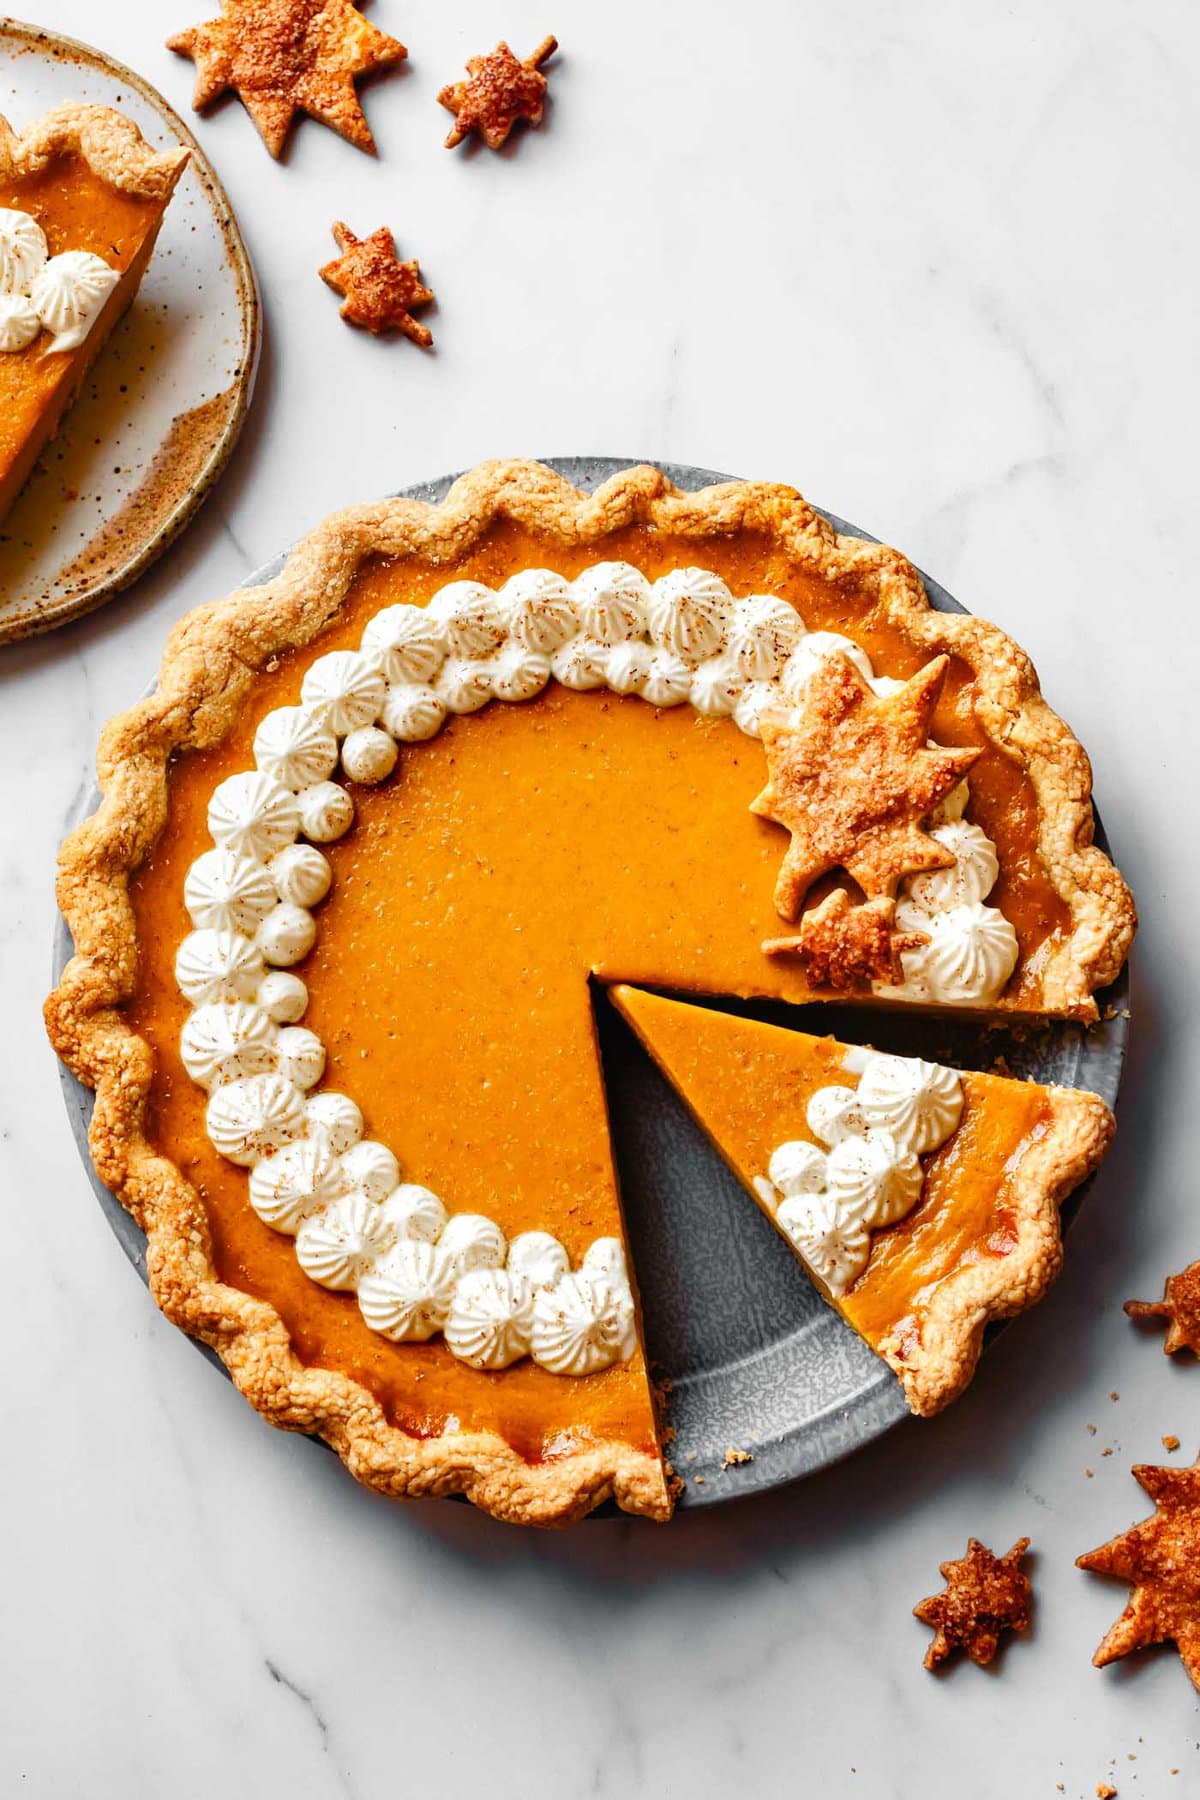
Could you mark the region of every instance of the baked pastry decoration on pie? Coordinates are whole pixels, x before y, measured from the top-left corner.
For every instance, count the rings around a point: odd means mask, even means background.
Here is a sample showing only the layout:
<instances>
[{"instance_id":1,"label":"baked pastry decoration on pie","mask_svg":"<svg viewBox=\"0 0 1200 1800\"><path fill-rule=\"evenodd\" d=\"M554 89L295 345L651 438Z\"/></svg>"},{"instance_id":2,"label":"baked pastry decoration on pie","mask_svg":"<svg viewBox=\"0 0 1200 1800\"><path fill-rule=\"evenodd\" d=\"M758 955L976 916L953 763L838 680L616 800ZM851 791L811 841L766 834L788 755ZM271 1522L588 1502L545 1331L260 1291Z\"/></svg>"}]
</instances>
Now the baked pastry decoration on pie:
<instances>
[{"instance_id":1,"label":"baked pastry decoration on pie","mask_svg":"<svg viewBox=\"0 0 1200 1800\"><path fill-rule=\"evenodd\" d=\"M991 625L930 610L918 576L894 550L840 537L791 489L754 483L679 494L656 469L629 468L587 496L539 464L504 462L465 475L437 508L400 499L338 513L299 545L276 580L190 614L169 638L157 692L106 728L99 757L102 807L64 846L58 894L77 949L46 1009L57 1050L97 1094L91 1143L99 1172L148 1232L151 1288L170 1317L218 1349L240 1389L273 1424L321 1434L362 1480L389 1494L463 1493L496 1516L545 1524L577 1517L611 1495L624 1509L663 1518L672 1499L623 1231L589 982L798 1001L839 995L810 981L801 958L763 950L782 925L773 900L788 833L750 808L767 783L762 721L795 715L832 657L847 659L878 696L938 694L927 724L939 753L909 759L956 777L903 836L920 854L908 872L892 862L898 930L915 940L872 986L881 1003L1004 1016L1088 1018L1125 957L1135 919L1123 881L1093 843L1087 759L1041 698L1029 660ZM815 878L803 905L865 903L840 870ZM1057 1099L1028 1090L1026 1137L1054 1136ZM1021 1305L1030 1264L1013 1252L1014 1291L988 1303ZM1083 1098L1098 1144L1108 1120Z\"/></svg>"},{"instance_id":2,"label":"baked pastry decoration on pie","mask_svg":"<svg viewBox=\"0 0 1200 1800\"><path fill-rule=\"evenodd\" d=\"M1112 1137L1113 1117L1098 1096L876 1052L617 985L610 991L614 1002L733 1170L836 1308L897 1374L913 1412L932 1415L960 1393L975 1369L986 1324L1038 1301L1061 1265L1059 1205L1100 1162Z\"/></svg>"},{"instance_id":3,"label":"baked pastry decoration on pie","mask_svg":"<svg viewBox=\"0 0 1200 1800\"><path fill-rule=\"evenodd\" d=\"M1200 1357L1200 1260L1165 1278L1163 1298L1151 1302L1132 1300L1125 1302L1124 1309L1128 1316L1142 1322L1165 1321L1167 1327L1163 1343L1164 1354L1173 1355L1185 1349Z\"/></svg>"},{"instance_id":4,"label":"baked pastry decoration on pie","mask_svg":"<svg viewBox=\"0 0 1200 1800\"><path fill-rule=\"evenodd\" d=\"M19 136L0 118L0 518L10 509L45 446L53 438L108 336L134 298L148 264L167 205L189 156L186 148L152 151L132 121L106 107L66 104L51 111Z\"/></svg>"}]
</instances>

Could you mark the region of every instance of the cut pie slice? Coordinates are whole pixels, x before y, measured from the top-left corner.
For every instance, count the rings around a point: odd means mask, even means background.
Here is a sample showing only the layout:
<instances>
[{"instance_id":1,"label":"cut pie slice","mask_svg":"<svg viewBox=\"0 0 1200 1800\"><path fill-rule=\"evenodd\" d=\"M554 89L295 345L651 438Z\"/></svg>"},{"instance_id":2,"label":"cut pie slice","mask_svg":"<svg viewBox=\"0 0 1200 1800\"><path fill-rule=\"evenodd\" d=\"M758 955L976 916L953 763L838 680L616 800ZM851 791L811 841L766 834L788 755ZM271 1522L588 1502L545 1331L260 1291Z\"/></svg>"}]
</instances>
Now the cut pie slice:
<instances>
[{"instance_id":1,"label":"cut pie slice","mask_svg":"<svg viewBox=\"0 0 1200 1800\"><path fill-rule=\"evenodd\" d=\"M1097 1096L867 1050L618 985L611 990L613 1001L741 1182L805 1265L826 1297L897 1374L914 1413L931 1415L952 1400L972 1378L986 1324L1036 1303L1062 1262L1058 1210L1065 1197L1100 1163L1113 1133L1113 1115Z\"/></svg>"},{"instance_id":2,"label":"cut pie slice","mask_svg":"<svg viewBox=\"0 0 1200 1800\"><path fill-rule=\"evenodd\" d=\"M52 1042L97 1096L91 1144L98 1171L147 1229L152 1290L170 1317L217 1348L239 1387L272 1424L320 1432L361 1479L392 1495L459 1492L500 1517L545 1524L575 1517L612 1495L627 1510L663 1517L671 1503L627 1258L592 1011L592 981L797 1001L863 990L883 1004L995 1015L1095 1017L1095 990L1120 969L1135 923L1128 889L1092 840L1087 759L1039 694L1029 661L994 626L932 611L912 567L882 546L839 538L791 489L742 483L682 495L656 469L628 469L588 496L538 464L499 463L462 478L439 507L394 500L335 515L299 545L276 580L191 614L171 633L156 693L107 727L99 756L104 805L64 846L58 894L78 951L46 1009ZM1020 1305L1032 1277L1019 1257L994 1255L1013 1285L994 1305Z\"/></svg>"},{"instance_id":3,"label":"cut pie slice","mask_svg":"<svg viewBox=\"0 0 1200 1800\"><path fill-rule=\"evenodd\" d=\"M67 104L53 110L19 136L0 118L0 519L8 512L47 443L54 437L112 329L132 301L145 273L165 211L190 153L184 148L152 151L132 121L109 108Z\"/></svg>"}]
</instances>

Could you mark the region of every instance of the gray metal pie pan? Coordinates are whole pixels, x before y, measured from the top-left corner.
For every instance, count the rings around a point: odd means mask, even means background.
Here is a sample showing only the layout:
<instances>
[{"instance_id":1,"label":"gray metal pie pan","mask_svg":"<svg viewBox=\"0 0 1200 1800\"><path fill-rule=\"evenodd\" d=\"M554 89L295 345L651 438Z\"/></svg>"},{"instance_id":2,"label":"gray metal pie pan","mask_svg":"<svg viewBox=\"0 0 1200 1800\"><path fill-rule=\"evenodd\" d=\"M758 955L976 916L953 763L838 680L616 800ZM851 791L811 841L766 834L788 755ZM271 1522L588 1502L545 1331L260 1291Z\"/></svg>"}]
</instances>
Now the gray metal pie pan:
<instances>
[{"instance_id":1,"label":"gray metal pie pan","mask_svg":"<svg viewBox=\"0 0 1200 1800\"><path fill-rule=\"evenodd\" d=\"M648 1355L669 1382L672 1460L686 1482L679 1504L694 1508L774 1487L826 1466L877 1437L908 1414L900 1386L889 1370L819 1297L803 1270L700 1132L678 1098L602 997L597 997L597 1017L630 1242L643 1301ZM1018 1076L1093 1090L1115 1107L1129 1029L1127 969L1100 1001L1106 1021L1088 1031L1067 1022L1013 1033L974 1023L844 1007L791 1007L770 1003L721 1003L730 1011L971 1067L988 1068L1000 1055ZM110 1224L130 1261L145 1281L145 1237L93 1170L87 1143L93 1096L60 1064L64 1096L80 1154ZM647 458L543 458L579 488L591 490L620 469ZM676 486L693 489L734 478L684 464L658 463ZM404 497L441 501L456 476L448 475L402 490ZM71 953L71 938L60 917L53 945L55 981ZM923 575L932 605L941 611L966 611L938 583ZM260 585L280 572L286 551L251 575L246 585ZM751 1462L724 1469L730 1446L750 1453ZM838 531L863 538L871 535L826 512ZM80 818L93 811L100 797L94 789L81 805ZM1068 1204L1068 1226L1078 1210L1086 1185ZM198 1347L224 1373L214 1352Z\"/></svg>"}]
</instances>

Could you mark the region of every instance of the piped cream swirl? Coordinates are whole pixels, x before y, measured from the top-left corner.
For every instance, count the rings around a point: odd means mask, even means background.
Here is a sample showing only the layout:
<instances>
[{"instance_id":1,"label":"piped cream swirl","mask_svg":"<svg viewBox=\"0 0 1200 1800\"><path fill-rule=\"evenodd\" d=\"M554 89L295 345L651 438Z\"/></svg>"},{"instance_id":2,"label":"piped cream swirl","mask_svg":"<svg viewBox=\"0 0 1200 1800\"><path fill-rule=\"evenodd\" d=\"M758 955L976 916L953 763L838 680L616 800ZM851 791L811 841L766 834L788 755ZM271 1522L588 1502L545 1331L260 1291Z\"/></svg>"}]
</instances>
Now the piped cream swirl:
<instances>
[{"instance_id":1,"label":"piped cream swirl","mask_svg":"<svg viewBox=\"0 0 1200 1800\"><path fill-rule=\"evenodd\" d=\"M807 1101L806 1122L820 1145L799 1138L781 1143L771 1155L767 1175L756 1180L756 1190L781 1229L833 1296L845 1294L865 1271L870 1257L872 1233L904 1218L920 1200L924 1179L920 1157L942 1146L958 1128L964 1107L961 1080L954 1070L925 1061L867 1051L856 1053L857 1089L840 1084L818 1088Z\"/></svg>"}]
</instances>

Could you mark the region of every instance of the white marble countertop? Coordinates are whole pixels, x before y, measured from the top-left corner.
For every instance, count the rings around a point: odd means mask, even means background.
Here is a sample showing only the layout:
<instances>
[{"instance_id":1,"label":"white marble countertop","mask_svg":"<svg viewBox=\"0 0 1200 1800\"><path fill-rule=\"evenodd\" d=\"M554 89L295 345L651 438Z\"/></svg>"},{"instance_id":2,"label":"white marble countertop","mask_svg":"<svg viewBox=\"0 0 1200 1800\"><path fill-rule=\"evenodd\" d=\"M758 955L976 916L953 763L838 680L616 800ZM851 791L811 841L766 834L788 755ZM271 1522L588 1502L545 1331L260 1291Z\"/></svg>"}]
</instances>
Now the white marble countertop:
<instances>
[{"instance_id":1,"label":"white marble countertop","mask_svg":"<svg viewBox=\"0 0 1200 1800\"><path fill-rule=\"evenodd\" d=\"M1170 1651L1101 1673L1088 1660L1127 1592L1075 1571L1072 1558L1150 1510L1128 1472L1177 1432L1184 1461L1200 1443L1200 1368L1172 1365L1120 1310L1200 1252L1196 905L1194 496L1197 444L1196 14L1181 1L1059 0L1052 6L685 4L615 0L554 15L524 0L376 0L370 16L410 44L407 71L367 86L378 162L305 123L285 164L272 164L236 104L196 124L237 205L265 295L268 334L254 412L227 476L184 539L136 589L90 620L0 653L4 879L0 885L6 1322L2 1791L35 1796L497 1796L783 1794L936 1800L1093 1794L1101 1781L1142 1800L1196 1792L1200 1702ZM48 973L53 855L105 718L143 688L170 622L222 591L332 508L490 455L586 452L669 458L792 482L900 547L1031 649L1053 701L1090 747L1107 828L1141 903L1133 1049L1117 1147L1092 1193L1055 1292L997 1344L962 1404L789 1491L655 1527L602 1521L559 1536L521 1535L454 1506L383 1504L310 1444L271 1433L154 1310L122 1257L78 1163L37 1012ZM912 1607L973 1532L999 1551L1027 1532L1036 1546L1037 1628L992 1670L928 1676ZM437 87L502 32L526 49L553 26L564 40L547 126L503 156L444 154ZM335 216L363 231L386 219L438 292L435 355L351 333L316 274ZM214 10L202 0L41 0L38 22L96 40L187 106L192 70L160 46L164 32Z\"/></svg>"}]
</instances>

